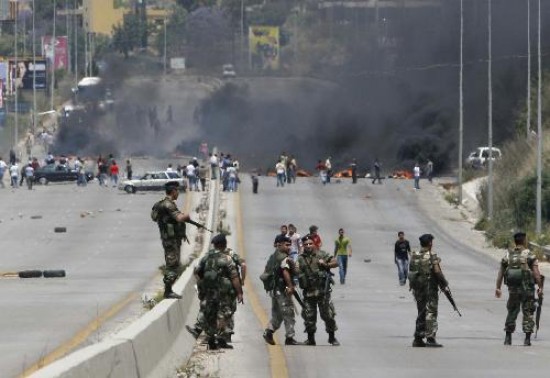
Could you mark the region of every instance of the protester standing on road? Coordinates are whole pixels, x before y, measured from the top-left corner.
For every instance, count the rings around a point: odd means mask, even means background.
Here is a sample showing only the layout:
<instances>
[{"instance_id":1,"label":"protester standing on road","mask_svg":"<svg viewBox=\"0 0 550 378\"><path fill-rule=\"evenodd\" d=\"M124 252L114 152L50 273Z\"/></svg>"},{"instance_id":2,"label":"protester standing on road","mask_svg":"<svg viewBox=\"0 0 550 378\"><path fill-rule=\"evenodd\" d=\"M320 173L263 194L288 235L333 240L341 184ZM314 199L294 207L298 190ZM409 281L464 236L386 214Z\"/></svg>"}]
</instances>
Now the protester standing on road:
<instances>
[{"instance_id":1,"label":"protester standing on road","mask_svg":"<svg viewBox=\"0 0 550 378\"><path fill-rule=\"evenodd\" d=\"M375 159L374 164L374 177L372 181L372 184L376 184L375 183L378 179L378 183L381 184L382 184L381 177L381 165L378 159Z\"/></svg>"},{"instance_id":2,"label":"protester standing on road","mask_svg":"<svg viewBox=\"0 0 550 378\"><path fill-rule=\"evenodd\" d=\"M19 182L18 184L19 174L19 167L16 160L9 168L10 175L11 181L11 187L16 188L18 188Z\"/></svg>"},{"instance_id":3,"label":"protester standing on road","mask_svg":"<svg viewBox=\"0 0 550 378\"><path fill-rule=\"evenodd\" d=\"M236 266L232 259L228 254L224 253L227 244L225 235L219 234L212 239L214 249L209 251L207 255L202 258L195 270L195 274L199 279L198 284L201 295L201 301L204 301L202 308L204 316L204 324L209 349L213 350L221 348L233 349L233 347L227 343L226 332L227 334L227 320L232 314L233 291L238 302L243 304L243 294L238 271Z\"/></svg>"},{"instance_id":4,"label":"protester standing on road","mask_svg":"<svg viewBox=\"0 0 550 378\"><path fill-rule=\"evenodd\" d=\"M112 186L112 187L116 187L118 184L119 168L115 160L113 160L110 167L110 179Z\"/></svg>"},{"instance_id":5,"label":"protester standing on road","mask_svg":"<svg viewBox=\"0 0 550 378\"><path fill-rule=\"evenodd\" d=\"M355 158L351 161L353 162L350 164L351 173L352 183L355 184L357 183L357 161Z\"/></svg>"},{"instance_id":6,"label":"protester standing on road","mask_svg":"<svg viewBox=\"0 0 550 378\"><path fill-rule=\"evenodd\" d=\"M316 249L310 235L303 237L304 252L298 258L298 278L300 287L303 291L304 308L302 310L302 316L308 337L303 344L312 346L316 345L315 335L316 331L317 309L319 309L320 317L324 321L326 331L329 336L328 342L335 347L341 345L335 337L335 333L338 328L335 321L336 312L330 296L332 280L330 270L339 266L337 260L324 251Z\"/></svg>"},{"instance_id":7,"label":"protester standing on road","mask_svg":"<svg viewBox=\"0 0 550 378\"><path fill-rule=\"evenodd\" d=\"M323 160L318 160L317 164L315 168L319 173L319 176L322 184L326 186L328 174L327 176L327 170L326 165L321 161Z\"/></svg>"},{"instance_id":8,"label":"protester standing on road","mask_svg":"<svg viewBox=\"0 0 550 378\"><path fill-rule=\"evenodd\" d=\"M418 162L416 162L413 170L414 180L414 187L416 190L420 189L419 184L420 177L421 171Z\"/></svg>"},{"instance_id":9,"label":"protester standing on road","mask_svg":"<svg viewBox=\"0 0 550 378\"><path fill-rule=\"evenodd\" d=\"M417 306L418 316L417 314L416 325L412 347L443 347L436 340L436 335L438 328L437 318L438 314L438 309L439 289L449 292L448 283L442 272L440 265L440 259L432 250L434 237L430 234L423 234L419 239L421 248L420 251L412 251L411 258L409 276L409 280L410 288L413 293ZM426 338L425 343L423 338Z\"/></svg>"},{"instance_id":10,"label":"protester standing on road","mask_svg":"<svg viewBox=\"0 0 550 378\"><path fill-rule=\"evenodd\" d=\"M128 180L132 180L133 171L132 164L130 159L126 160L126 167L125 169L127 177Z\"/></svg>"},{"instance_id":11,"label":"protester standing on road","mask_svg":"<svg viewBox=\"0 0 550 378\"><path fill-rule=\"evenodd\" d=\"M334 255L337 259L338 264L339 268L339 272L340 284L345 284L345 280L347 275L348 257L352 258L352 251L351 240L344 235L344 229L340 228L338 232L339 234L335 241Z\"/></svg>"},{"instance_id":12,"label":"protester standing on road","mask_svg":"<svg viewBox=\"0 0 550 378\"><path fill-rule=\"evenodd\" d=\"M28 163L26 167L25 165L24 172L24 174L26 183L29 190L32 190L32 188L34 180L34 168L32 167L32 163Z\"/></svg>"},{"instance_id":13,"label":"protester standing on road","mask_svg":"<svg viewBox=\"0 0 550 378\"><path fill-rule=\"evenodd\" d=\"M275 186L280 187L278 186L284 187L285 182L286 178L286 168L284 163L283 163L282 160L278 161L275 167L277 179L277 185Z\"/></svg>"},{"instance_id":14,"label":"protester standing on road","mask_svg":"<svg viewBox=\"0 0 550 378\"><path fill-rule=\"evenodd\" d=\"M309 232L308 236L310 236L311 240L313 240L315 248L318 249L320 249L321 248L323 244L320 236L318 233L318 226L314 225L311 225L309 228Z\"/></svg>"},{"instance_id":15,"label":"protester standing on road","mask_svg":"<svg viewBox=\"0 0 550 378\"><path fill-rule=\"evenodd\" d=\"M203 165L200 165L198 169L198 175L201 185L201 190L204 191L206 190L206 180L208 172L207 166Z\"/></svg>"},{"instance_id":16,"label":"protester standing on road","mask_svg":"<svg viewBox=\"0 0 550 378\"><path fill-rule=\"evenodd\" d=\"M280 327L283 321L285 326L285 345L298 345L298 342L294 339L295 333L295 319L294 306L292 298L295 289L292 277L295 271L294 261L288 256L292 242L287 236L279 235L276 239L277 249L269 258L261 278L271 298L271 318L263 334L264 340L271 345L275 345L275 341L273 337L274 332ZM265 281L269 282L270 286L266 286Z\"/></svg>"},{"instance_id":17,"label":"protester standing on road","mask_svg":"<svg viewBox=\"0 0 550 378\"><path fill-rule=\"evenodd\" d=\"M536 293L540 299L543 295L543 283L536 256L528 249L526 234L522 232L519 232L514 235L515 248L507 252L506 256L501 261L500 268L497 277L495 295L499 299L502 294L501 287L503 280L508 287L509 295L507 306L508 312L505 323L505 330L506 334L505 338L504 345L511 345L512 341L512 334L515 330L517 317L521 308L523 315L522 325L525 335L524 346L530 346L531 342L530 338L535 326L534 318L535 304L535 282L538 288Z\"/></svg>"},{"instance_id":18,"label":"protester standing on road","mask_svg":"<svg viewBox=\"0 0 550 378\"><path fill-rule=\"evenodd\" d=\"M398 270L398 276L400 285L404 286L408 277L409 261L411 250L410 246L409 241L405 239L405 235L403 231L398 231L398 239L395 243L394 252L394 261L397 266Z\"/></svg>"},{"instance_id":19,"label":"protester standing on road","mask_svg":"<svg viewBox=\"0 0 550 378\"><path fill-rule=\"evenodd\" d=\"M331 156L328 156L325 162L326 172L327 176L326 177L326 182L330 184L330 180L333 173L332 170Z\"/></svg>"},{"instance_id":20,"label":"protester standing on road","mask_svg":"<svg viewBox=\"0 0 550 378\"><path fill-rule=\"evenodd\" d=\"M182 297L172 291L172 287L175 282L181 273L182 269L180 261L182 239L187 240L185 229L185 222L190 221L189 215L181 212L177 209L176 201L179 195L179 184L176 180L165 184L166 197L154 205L151 213L151 217L153 221L157 222L164 251L166 265L164 271L164 276L163 280L165 287L164 298L170 298L179 299Z\"/></svg>"},{"instance_id":21,"label":"protester standing on road","mask_svg":"<svg viewBox=\"0 0 550 378\"><path fill-rule=\"evenodd\" d=\"M7 168L7 164L3 161L2 157L0 155L0 186L5 189L5 185L3 181L3 177L5 172Z\"/></svg>"},{"instance_id":22,"label":"protester standing on road","mask_svg":"<svg viewBox=\"0 0 550 378\"><path fill-rule=\"evenodd\" d=\"M213 180L217 179L217 172L219 169L219 165L218 161L217 154L210 154L209 163L210 163L211 171L211 179Z\"/></svg>"},{"instance_id":23,"label":"protester standing on road","mask_svg":"<svg viewBox=\"0 0 550 378\"><path fill-rule=\"evenodd\" d=\"M301 234L297 233L297 229L295 225L289 223L288 228L288 232L286 236L291 240L290 254L289 254L295 263L296 262L299 254L303 252L303 247L301 239Z\"/></svg>"},{"instance_id":24,"label":"protester standing on road","mask_svg":"<svg viewBox=\"0 0 550 378\"><path fill-rule=\"evenodd\" d=\"M430 160L428 160L426 167L426 174L428 179L430 183L432 183L433 175L433 162Z\"/></svg>"}]
</instances>

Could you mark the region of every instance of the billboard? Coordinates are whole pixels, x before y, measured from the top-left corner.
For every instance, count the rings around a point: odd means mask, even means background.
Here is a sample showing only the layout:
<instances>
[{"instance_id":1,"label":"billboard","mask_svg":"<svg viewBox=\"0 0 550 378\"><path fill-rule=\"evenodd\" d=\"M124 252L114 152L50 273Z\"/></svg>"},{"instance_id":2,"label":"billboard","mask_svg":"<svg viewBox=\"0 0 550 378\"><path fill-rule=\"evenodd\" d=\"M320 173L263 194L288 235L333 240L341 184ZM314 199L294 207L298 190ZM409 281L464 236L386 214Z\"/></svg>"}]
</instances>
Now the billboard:
<instances>
[{"instance_id":1,"label":"billboard","mask_svg":"<svg viewBox=\"0 0 550 378\"><path fill-rule=\"evenodd\" d=\"M55 45L52 44L53 38L52 36L43 36L42 39L42 50L43 56L47 59L50 66L57 70L58 69L68 69L68 40L66 36L56 36L55 41ZM54 45L55 47L55 62L53 62L54 54Z\"/></svg>"},{"instance_id":2,"label":"billboard","mask_svg":"<svg viewBox=\"0 0 550 378\"><path fill-rule=\"evenodd\" d=\"M33 58L28 58L17 60L17 67L15 64L15 60L11 57L9 61L10 85L10 93L15 92L15 85L19 89L33 89L33 77L35 77L36 84L35 88L38 90L43 90L47 88L47 61L42 58L36 58L36 67L33 63Z\"/></svg>"},{"instance_id":3,"label":"billboard","mask_svg":"<svg viewBox=\"0 0 550 378\"><path fill-rule=\"evenodd\" d=\"M279 27L267 26L249 26L249 47L250 61L252 68L259 68L263 70L277 70L279 67L279 54L280 50L279 41Z\"/></svg>"}]
</instances>

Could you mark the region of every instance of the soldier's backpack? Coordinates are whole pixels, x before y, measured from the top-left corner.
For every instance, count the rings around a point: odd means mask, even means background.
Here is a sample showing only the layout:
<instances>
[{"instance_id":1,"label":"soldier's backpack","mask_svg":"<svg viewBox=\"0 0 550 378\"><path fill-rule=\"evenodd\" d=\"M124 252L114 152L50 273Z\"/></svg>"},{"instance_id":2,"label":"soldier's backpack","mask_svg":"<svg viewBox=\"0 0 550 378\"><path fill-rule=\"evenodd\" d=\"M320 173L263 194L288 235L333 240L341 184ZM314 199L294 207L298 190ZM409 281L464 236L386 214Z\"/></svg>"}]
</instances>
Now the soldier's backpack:
<instances>
[{"instance_id":1,"label":"soldier's backpack","mask_svg":"<svg viewBox=\"0 0 550 378\"><path fill-rule=\"evenodd\" d=\"M162 210L161 203L165 200L163 199L154 204L151 211L151 220L156 223L158 223L159 222L161 218L161 214Z\"/></svg>"},{"instance_id":2,"label":"soldier's backpack","mask_svg":"<svg viewBox=\"0 0 550 378\"><path fill-rule=\"evenodd\" d=\"M219 288L220 283L222 276L221 268L218 263L219 257L219 253L209 252L204 261L204 265L202 278L201 283L201 287L206 290Z\"/></svg>"},{"instance_id":3,"label":"soldier's backpack","mask_svg":"<svg viewBox=\"0 0 550 378\"><path fill-rule=\"evenodd\" d=\"M411 257L409 267L409 272L408 276L410 289L415 290L421 289L425 287L430 279L432 268L432 263L431 254L413 250L411 253Z\"/></svg>"},{"instance_id":4,"label":"soldier's backpack","mask_svg":"<svg viewBox=\"0 0 550 378\"><path fill-rule=\"evenodd\" d=\"M508 250L506 261L507 259L507 266L505 267L504 278L505 283L508 287L517 288L521 287L524 283L528 275L530 278L530 271L528 266L527 257L522 250L518 249L514 249L509 251Z\"/></svg>"},{"instance_id":5,"label":"soldier's backpack","mask_svg":"<svg viewBox=\"0 0 550 378\"><path fill-rule=\"evenodd\" d=\"M276 272L277 266L276 261L275 254L272 254L269 258L267 262L263 273L259 277L263 284L265 291L269 292L275 289L276 276Z\"/></svg>"}]
</instances>

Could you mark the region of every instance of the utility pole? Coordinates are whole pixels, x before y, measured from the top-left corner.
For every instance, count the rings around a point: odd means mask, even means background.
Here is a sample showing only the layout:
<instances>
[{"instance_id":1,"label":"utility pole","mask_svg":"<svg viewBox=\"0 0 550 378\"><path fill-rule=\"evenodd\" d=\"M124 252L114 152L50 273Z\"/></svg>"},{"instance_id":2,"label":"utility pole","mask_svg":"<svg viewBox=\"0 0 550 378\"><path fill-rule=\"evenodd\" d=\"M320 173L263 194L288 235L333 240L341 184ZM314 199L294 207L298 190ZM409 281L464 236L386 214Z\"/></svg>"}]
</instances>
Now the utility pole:
<instances>
[{"instance_id":1,"label":"utility pole","mask_svg":"<svg viewBox=\"0 0 550 378\"><path fill-rule=\"evenodd\" d=\"M70 34L69 10L68 5L68 0L65 0L65 20L66 26L67 46L67 53L69 57L68 62L67 72L72 72L71 69L71 61L70 57L71 55Z\"/></svg>"},{"instance_id":2,"label":"utility pole","mask_svg":"<svg viewBox=\"0 0 550 378\"><path fill-rule=\"evenodd\" d=\"M492 152L493 144L493 127L492 120L493 122L492 105L492 0L488 0L488 145L489 149L488 164L488 210L487 217L491 222L493 218L493 150Z\"/></svg>"},{"instance_id":3,"label":"utility pole","mask_svg":"<svg viewBox=\"0 0 550 378\"><path fill-rule=\"evenodd\" d=\"M166 78L167 70L167 18L165 13L164 20L164 47L163 68L163 72L164 78Z\"/></svg>"},{"instance_id":4,"label":"utility pole","mask_svg":"<svg viewBox=\"0 0 550 378\"><path fill-rule=\"evenodd\" d=\"M57 0L54 0L53 3L53 35L51 40L52 50L52 68L51 87L50 110L54 110L54 101L55 79L55 74L56 52L56 10Z\"/></svg>"},{"instance_id":5,"label":"utility pole","mask_svg":"<svg viewBox=\"0 0 550 378\"><path fill-rule=\"evenodd\" d=\"M78 27L76 11L77 7L77 0L74 0L73 17L74 15L74 40L75 48L74 46L75 54L74 66L75 80L75 88L77 87L78 81Z\"/></svg>"},{"instance_id":6,"label":"utility pole","mask_svg":"<svg viewBox=\"0 0 550 378\"><path fill-rule=\"evenodd\" d=\"M14 72L17 80L18 68L18 24L19 4L17 0L15 3L15 11L14 32L15 36L14 37L15 44L14 55L14 63L15 65ZM18 91L18 84L15 80L15 112L14 116L15 120L14 129L14 152L17 147L19 137L18 132L19 125L18 124L19 114Z\"/></svg>"},{"instance_id":7,"label":"utility pole","mask_svg":"<svg viewBox=\"0 0 550 378\"><path fill-rule=\"evenodd\" d=\"M33 65L33 107L31 125L31 130L34 135L35 132L35 126L37 109L36 92L36 47L35 49L36 41L35 16L36 10L35 4L35 0L32 0L32 5L33 9L32 14L32 43Z\"/></svg>"},{"instance_id":8,"label":"utility pole","mask_svg":"<svg viewBox=\"0 0 550 378\"><path fill-rule=\"evenodd\" d=\"M459 142L458 171L458 203L462 205L463 199L463 190L462 186L463 182L463 36L464 32L463 11L463 0L460 0L460 58L459 81Z\"/></svg>"},{"instance_id":9,"label":"utility pole","mask_svg":"<svg viewBox=\"0 0 550 378\"><path fill-rule=\"evenodd\" d=\"M528 140L530 136L531 114L531 51L530 30L531 26L530 5L531 0L527 0L527 59L527 66L528 64L527 73L527 100L526 98L527 106L526 134Z\"/></svg>"},{"instance_id":10,"label":"utility pole","mask_svg":"<svg viewBox=\"0 0 550 378\"><path fill-rule=\"evenodd\" d=\"M540 236L542 229L542 208L541 204L542 200L542 150L543 146L542 123L542 104L541 100L542 96L542 83L541 48L541 1L538 0L538 68L537 111L537 176L536 199L536 234Z\"/></svg>"}]
</instances>

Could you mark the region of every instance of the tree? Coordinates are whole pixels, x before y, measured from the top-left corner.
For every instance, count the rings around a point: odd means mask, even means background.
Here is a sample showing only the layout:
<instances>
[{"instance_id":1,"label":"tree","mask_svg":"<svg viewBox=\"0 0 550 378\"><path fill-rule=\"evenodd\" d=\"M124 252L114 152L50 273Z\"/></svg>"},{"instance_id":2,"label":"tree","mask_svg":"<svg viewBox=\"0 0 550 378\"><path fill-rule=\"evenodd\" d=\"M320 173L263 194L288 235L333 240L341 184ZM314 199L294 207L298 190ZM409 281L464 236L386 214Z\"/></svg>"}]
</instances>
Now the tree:
<instances>
[{"instance_id":1,"label":"tree","mask_svg":"<svg viewBox=\"0 0 550 378\"><path fill-rule=\"evenodd\" d=\"M140 45L141 47L141 38L147 26L142 23L140 17L135 14L126 14L122 25L117 25L113 27L113 47L118 51L124 54L125 58L128 58L130 52Z\"/></svg>"}]
</instances>

